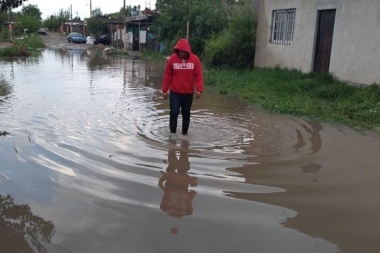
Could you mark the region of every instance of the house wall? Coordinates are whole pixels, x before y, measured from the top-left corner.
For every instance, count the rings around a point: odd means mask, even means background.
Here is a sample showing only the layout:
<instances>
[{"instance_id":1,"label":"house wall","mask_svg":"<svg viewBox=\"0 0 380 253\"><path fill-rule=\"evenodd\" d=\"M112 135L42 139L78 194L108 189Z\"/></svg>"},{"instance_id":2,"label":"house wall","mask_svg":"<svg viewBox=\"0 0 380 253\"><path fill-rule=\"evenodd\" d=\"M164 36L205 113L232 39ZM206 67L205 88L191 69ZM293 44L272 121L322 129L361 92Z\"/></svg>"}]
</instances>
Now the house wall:
<instances>
[{"instance_id":1,"label":"house wall","mask_svg":"<svg viewBox=\"0 0 380 253\"><path fill-rule=\"evenodd\" d=\"M80 33L84 35L86 35L87 31L87 26L84 26L86 25L80 23L76 23L66 22L67 23L63 24L61 28L62 32L68 33L72 32L76 32Z\"/></svg>"},{"instance_id":2,"label":"house wall","mask_svg":"<svg viewBox=\"0 0 380 253\"><path fill-rule=\"evenodd\" d=\"M313 65L315 46L318 10L336 9L335 23L329 71L341 80L362 84L371 84L376 83L380 84L380 35L379 31L380 21L380 1L378 0L299 0L260 0L258 12L258 21L256 45L255 66L260 67L274 67L276 66L299 69L303 72L309 72L313 70ZM272 11L279 9L287 9L290 8L296 8L296 16L293 43L290 45L276 45L269 42L270 38Z\"/></svg>"}]
</instances>

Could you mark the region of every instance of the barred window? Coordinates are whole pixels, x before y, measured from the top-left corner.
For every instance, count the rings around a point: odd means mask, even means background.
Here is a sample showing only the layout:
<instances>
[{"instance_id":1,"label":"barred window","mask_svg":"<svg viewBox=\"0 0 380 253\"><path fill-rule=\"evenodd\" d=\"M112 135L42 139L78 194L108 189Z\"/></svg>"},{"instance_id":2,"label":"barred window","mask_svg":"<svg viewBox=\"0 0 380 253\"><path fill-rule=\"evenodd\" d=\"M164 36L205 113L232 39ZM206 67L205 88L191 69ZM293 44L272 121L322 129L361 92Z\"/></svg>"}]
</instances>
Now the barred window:
<instances>
[{"instance_id":1,"label":"barred window","mask_svg":"<svg viewBox=\"0 0 380 253\"><path fill-rule=\"evenodd\" d=\"M294 30L295 25L296 9L284 9L280 10L275 10L272 12L272 16L271 37L270 42L274 44L289 45L293 42Z\"/></svg>"}]
</instances>

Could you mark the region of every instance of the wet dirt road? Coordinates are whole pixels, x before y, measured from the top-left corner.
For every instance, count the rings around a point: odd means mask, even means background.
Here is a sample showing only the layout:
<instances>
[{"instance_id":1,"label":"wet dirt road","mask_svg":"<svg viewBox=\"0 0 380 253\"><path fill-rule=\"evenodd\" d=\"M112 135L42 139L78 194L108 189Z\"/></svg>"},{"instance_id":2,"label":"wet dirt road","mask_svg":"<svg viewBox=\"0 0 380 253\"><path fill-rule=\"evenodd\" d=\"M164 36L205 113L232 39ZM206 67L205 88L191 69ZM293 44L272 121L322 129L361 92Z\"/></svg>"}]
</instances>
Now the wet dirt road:
<instances>
[{"instance_id":1,"label":"wet dirt road","mask_svg":"<svg viewBox=\"0 0 380 253\"><path fill-rule=\"evenodd\" d=\"M44 50L41 57L0 62L0 131L8 131L9 135L0 137L0 252L219 252L359 252L378 253L380 231L379 166L380 135L370 132L357 132L347 127L331 125L288 116L273 115L228 96L220 96L207 87L204 96L194 102L192 120L188 138L178 135L174 141L168 138L168 103L161 98L159 90L163 66L137 59L115 58L109 57L101 61L91 59L83 48L57 51Z\"/></svg>"}]
</instances>

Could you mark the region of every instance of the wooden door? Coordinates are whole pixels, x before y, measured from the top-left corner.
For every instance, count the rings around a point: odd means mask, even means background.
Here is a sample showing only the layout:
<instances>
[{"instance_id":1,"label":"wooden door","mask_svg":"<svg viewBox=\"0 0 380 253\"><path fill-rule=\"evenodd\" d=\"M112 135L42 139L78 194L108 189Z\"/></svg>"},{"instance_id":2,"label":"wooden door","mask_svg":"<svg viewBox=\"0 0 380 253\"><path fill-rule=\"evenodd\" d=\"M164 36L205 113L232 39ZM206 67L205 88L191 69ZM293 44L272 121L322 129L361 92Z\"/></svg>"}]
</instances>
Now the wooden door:
<instances>
[{"instance_id":1,"label":"wooden door","mask_svg":"<svg viewBox=\"0 0 380 253\"><path fill-rule=\"evenodd\" d=\"M331 51L333 38L335 19L336 9L332 10L322 10L318 11L317 35L315 54L314 61L314 66L313 70L316 72L327 72L329 71Z\"/></svg>"}]
</instances>

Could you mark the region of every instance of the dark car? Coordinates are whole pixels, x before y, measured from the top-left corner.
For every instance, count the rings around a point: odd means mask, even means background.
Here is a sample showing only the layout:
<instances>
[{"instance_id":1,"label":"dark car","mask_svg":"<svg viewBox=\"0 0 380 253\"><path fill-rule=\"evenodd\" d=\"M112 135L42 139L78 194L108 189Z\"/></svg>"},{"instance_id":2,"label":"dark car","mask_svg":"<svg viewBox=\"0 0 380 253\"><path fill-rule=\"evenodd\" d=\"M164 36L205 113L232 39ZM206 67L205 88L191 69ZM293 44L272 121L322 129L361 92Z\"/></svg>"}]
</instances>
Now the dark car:
<instances>
[{"instance_id":1,"label":"dark car","mask_svg":"<svg viewBox=\"0 0 380 253\"><path fill-rule=\"evenodd\" d=\"M75 32L73 32L69 34L67 38L69 43L71 42L76 43L81 43L85 44L86 43L86 39L82 34Z\"/></svg>"},{"instance_id":2,"label":"dark car","mask_svg":"<svg viewBox=\"0 0 380 253\"><path fill-rule=\"evenodd\" d=\"M100 36L96 39L96 43L98 43L106 45L110 45L111 41L111 38L109 34L105 34Z\"/></svg>"},{"instance_id":3,"label":"dark car","mask_svg":"<svg viewBox=\"0 0 380 253\"><path fill-rule=\"evenodd\" d=\"M47 29L45 28L39 28L37 32L39 33L37 34L47 35Z\"/></svg>"}]
</instances>

